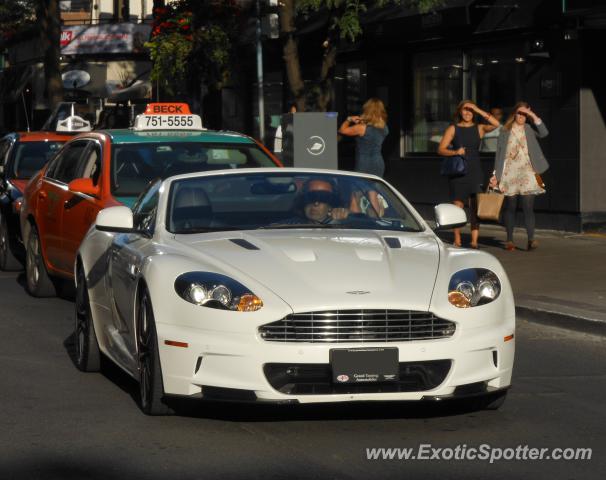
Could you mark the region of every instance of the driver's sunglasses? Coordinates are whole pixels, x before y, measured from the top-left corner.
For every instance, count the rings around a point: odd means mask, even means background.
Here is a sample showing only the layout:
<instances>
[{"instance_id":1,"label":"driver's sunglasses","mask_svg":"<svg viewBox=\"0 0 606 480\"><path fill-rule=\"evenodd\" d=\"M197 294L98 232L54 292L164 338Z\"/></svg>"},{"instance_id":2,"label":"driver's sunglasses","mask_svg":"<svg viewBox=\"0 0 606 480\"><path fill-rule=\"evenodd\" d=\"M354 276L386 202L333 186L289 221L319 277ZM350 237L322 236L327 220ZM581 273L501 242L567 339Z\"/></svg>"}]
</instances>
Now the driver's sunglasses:
<instances>
[{"instance_id":1,"label":"driver's sunglasses","mask_svg":"<svg viewBox=\"0 0 606 480\"><path fill-rule=\"evenodd\" d=\"M324 203L333 206L336 204L336 195L332 192L325 191L321 190L315 191L309 191L304 194L303 201L304 205L315 203Z\"/></svg>"}]
</instances>

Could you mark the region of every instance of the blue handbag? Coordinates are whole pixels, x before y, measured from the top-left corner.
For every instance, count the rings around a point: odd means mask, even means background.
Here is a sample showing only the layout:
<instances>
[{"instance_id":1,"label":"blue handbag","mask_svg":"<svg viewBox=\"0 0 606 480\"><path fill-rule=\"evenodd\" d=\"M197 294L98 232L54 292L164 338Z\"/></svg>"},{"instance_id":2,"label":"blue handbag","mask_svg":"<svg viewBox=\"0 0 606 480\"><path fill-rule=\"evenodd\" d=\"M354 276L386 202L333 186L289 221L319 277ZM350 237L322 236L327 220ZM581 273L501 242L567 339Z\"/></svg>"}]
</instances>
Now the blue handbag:
<instances>
[{"instance_id":1,"label":"blue handbag","mask_svg":"<svg viewBox=\"0 0 606 480\"><path fill-rule=\"evenodd\" d=\"M454 156L449 156L444 158L442 164L440 172L441 175L451 178L463 176L465 175L467 171L465 158L459 154Z\"/></svg>"}]
</instances>

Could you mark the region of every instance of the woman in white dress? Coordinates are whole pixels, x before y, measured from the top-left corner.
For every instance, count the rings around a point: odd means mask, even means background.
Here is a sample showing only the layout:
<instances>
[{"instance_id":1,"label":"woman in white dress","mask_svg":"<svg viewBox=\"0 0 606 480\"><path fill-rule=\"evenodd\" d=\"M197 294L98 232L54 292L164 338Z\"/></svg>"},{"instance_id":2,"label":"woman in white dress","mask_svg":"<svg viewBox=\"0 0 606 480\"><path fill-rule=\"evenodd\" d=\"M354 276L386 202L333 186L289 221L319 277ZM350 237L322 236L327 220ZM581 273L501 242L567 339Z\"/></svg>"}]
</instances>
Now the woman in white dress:
<instances>
[{"instance_id":1,"label":"woman in white dress","mask_svg":"<svg viewBox=\"0 0 606 480\"><path fill-rule=\"evenodd\" d=\"M526 102L519 102L515 107L503 127L497 143L497 150L495 156L495 169L490 182L492 187L498 187L506 197L505 212L504 216L507 235L505 250L514 251L513 235L518 199L521 200L528 240L527 247L529 251L537 248L538 244L534 238L535 219L534 210L534 202L536 195L545 193L544 185L537 174L543 173L549 166L539 145L537 138L542 138L548 135L548 130L542 121L530 108ZM530 125L526 120L532 121Z\"/></svg>"}]
</instances>

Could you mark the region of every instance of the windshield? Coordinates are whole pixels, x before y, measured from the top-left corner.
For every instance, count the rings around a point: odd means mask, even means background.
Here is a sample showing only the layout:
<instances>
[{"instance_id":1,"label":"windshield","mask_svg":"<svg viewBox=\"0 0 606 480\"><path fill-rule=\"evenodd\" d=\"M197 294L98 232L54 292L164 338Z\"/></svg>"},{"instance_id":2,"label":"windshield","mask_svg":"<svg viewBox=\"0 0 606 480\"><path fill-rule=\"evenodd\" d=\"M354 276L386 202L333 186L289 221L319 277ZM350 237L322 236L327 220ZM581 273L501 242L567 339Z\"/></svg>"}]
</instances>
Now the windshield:
<instances>
[{"instance_id":1,"label":"windshield","mask_svg":"<svg viewBox=\"0 0 606 480\"><path fill-rule=\"evenodd\" d=\"M159 142L157 143L127 144L118 144L113 146L111 174L111 188L113 196L138 196L152 179L160 178L164 179L175 175L213 170L243 168L266 167L275 167L276 165L269 156L255 144L251 143L241 144L213 144L197 142Z\"/></svg>"},{"instance_id":2,"label":"windshield","mask_svg":"<svg viewBox=\"0 0 606 480\"><path fill-rule=\"evenodd\" d=\"M63 142L40 141L36 142L22 142L17 144L14 149L12 166L10 174L10 178L15 179L29 179L45 165L61 147Z\"/></svg>"},{"instance_id":3,"label":"windshield","mask_svg":"<svg viewBox=\"0 0 606 480\"><path fill-rule=\"evenodd\" d=\"M387 185L380 181L342 174L314 174L285 172L214 176L184 179L173 182L170 190L166 225L170 232L180 234L230 230L315 228L342 228L403 231L422 231L421 227L407 208Z\"/></svg>"}]
</instances>

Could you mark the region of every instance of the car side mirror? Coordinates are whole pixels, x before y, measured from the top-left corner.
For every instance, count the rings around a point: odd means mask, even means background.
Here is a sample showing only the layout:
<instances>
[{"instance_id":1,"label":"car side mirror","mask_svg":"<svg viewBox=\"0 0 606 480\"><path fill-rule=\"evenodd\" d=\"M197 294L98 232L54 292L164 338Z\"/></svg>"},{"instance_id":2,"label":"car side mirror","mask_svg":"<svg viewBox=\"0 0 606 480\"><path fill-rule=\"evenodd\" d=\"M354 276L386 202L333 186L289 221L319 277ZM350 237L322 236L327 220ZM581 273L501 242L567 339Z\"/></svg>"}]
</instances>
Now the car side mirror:
<instances>
[{"instance_id":1,"label":"car side mirror","mask_svg":"<svg viewBox=\"0 0 606 480\"><path fill-rule=\"evenodd\" d=\"M94 197L98 197L100 193L100 187L93 184L92 179L88 178L80 178L71 181L68 185L69 190L74 193L80 193Z\"/></svg>"},{"instance_id":2,"label":"car side mirror","mask_svg":"<svg viewBox=\"0 0 606 480\"><path fill-rule=\"evenodd\" d=\"M436 230L442 230L461 227L465 226L467 222L467 217L464 209L452 204L440 204L435 207L434 212L435 216Z\"/></svg>"},{"instance_id":3,"label":"car side mirror","mask_svg":"<svg viewBox=\"0 0 606 480\"><path fill-rule=\"evenodd\" d=\"M119 233L134 233L133 224L133 213L130 208L123 206L115 206L103 209L98 214L96 220L96 229L100 231Z\"/></svg>"}]
</instances>

